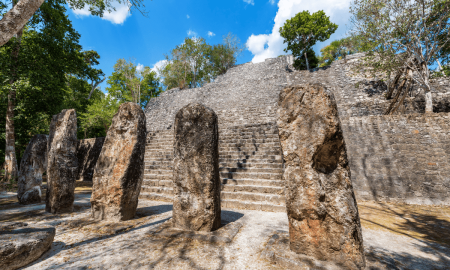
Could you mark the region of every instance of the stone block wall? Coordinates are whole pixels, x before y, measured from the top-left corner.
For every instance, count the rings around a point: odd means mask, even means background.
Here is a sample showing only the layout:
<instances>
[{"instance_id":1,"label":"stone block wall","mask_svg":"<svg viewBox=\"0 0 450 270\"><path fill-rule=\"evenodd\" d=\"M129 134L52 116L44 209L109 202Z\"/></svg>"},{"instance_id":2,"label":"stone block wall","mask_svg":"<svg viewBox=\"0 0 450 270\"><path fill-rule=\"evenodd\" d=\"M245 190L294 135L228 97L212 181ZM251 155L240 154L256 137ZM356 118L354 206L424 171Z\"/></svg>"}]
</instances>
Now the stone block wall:
<instances>
[{"instance_id":1,"label":"stone block wall","mask_svg":"<svg viewBox=\"0 0 450 270\"><path fill-rule=\"evenodd\" d=\"M417 114L405 115L355 117L343 121L343 128L349 156L353 184L357 198L364 200L375 200L403 202L417 204L441 204L450 205L450 131L449 127L450 113L437 113L430 115Z\"/></svg>"},{"instance_id":2,"label":"stone block wall","mask_svg":"<svg viewBox=\"0 0 450 270\"><path fill-rule=\"evenodd\" d=\"M96 163L101 151L105 138L106 137L99 137L95 138L79 140L77 146L77 151L78 167L79 165L77 176L77 180L82 181L92 181L93 174Z\"/></svg>"},{"instance_id":3,"label":"stone block wall","mask_svg":"<svg viewBox=\"0 0 450 270\"><path fill-rule=\"evenodd\" d=\"M307 83L321 83L334 92L347 144L353 183L357 199L377 200L425 204L450 204L449 194L450 188L450 145L450 124L448 120L450 109L450 80L445 78L433 81L433 98L436 113L432 115L423 115L424 105L420 95L410 98L404 109L393 116L382 116L389 103L384 97L384 86L375 80L356 77L350 72L349 65L358 58L337 61L330 66L309 71L293 71L291 57L279 57L255 64L248 63L234 67L211 83L197 89L173 89L150 101L145 111L147 118L147 128L148 132L170 131L173 127L174 116L179 109L192 102L199 102L213 109L218 114L219 128L223 130L234 126L255 125L276 122L277 103L280 91L286 86Z\"/></svg>"}]
</instances>

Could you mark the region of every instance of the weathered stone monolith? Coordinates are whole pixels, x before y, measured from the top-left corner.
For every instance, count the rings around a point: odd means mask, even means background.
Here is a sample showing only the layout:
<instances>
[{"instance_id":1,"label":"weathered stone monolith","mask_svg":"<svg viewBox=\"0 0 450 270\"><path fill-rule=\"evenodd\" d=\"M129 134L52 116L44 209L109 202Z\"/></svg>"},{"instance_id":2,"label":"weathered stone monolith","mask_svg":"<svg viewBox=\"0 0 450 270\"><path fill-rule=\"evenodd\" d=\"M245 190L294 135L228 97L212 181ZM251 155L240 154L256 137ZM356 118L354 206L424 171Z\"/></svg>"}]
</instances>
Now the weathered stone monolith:
<instances>
[{"instance_id":1,"label":"weathered stone monolith","mask_svg":"<svg viewBox=\"0 0 450 270\"><path fill-rule=\"evenodd\" d=\"M73 109L65 110L53 117L50 126L50 130L47 147L47 158L48 162L47 171L47 180L48 184L46 196L46 211L54 214L59 213L69 212L73 211L75 184L78 165L76 154L77 142L77 124L76 111Z\"/></svg>"},{"instance_id":2,"label":"weathered stone monolith","mask_svg":"<svg viewBox=\"0 0 450 270\"><path fill-rule=\"evenodd\" d=\"M114 116L106 137L94 171L93 182L93 190L91 200L92 215L94 219L101 220L124 221L134 218L138 203L138 199L143 179L145 146L146 136L146 118L144 112L138 104L129 102L121 105L118 111Z\"/></svg>"},{"instance_id":3,"label":"weathered stone monolith","mask_svg":"<svg viewBox=\"0 0 450 270\"><path fill-rule=\"evenodd\" d=\"M173 178L174 184L173 217L173 225L178 228L195 231L211 231L219 228L221 223L220 188L218 153L218 123L217 116L214 111L200 104L189 104L181 109L176 115L175 120L175 128L174 161L173 160L174 172Z\"/></svg>"},{"instance_id":4,"label":"weathered stone monolith","mask_svg":"<svg viewBox=\"0 0 450 270\"><path fill-rule=\"evenodd\" d=\"M18 177L18 189L17 196L20 204L26 204L40 203L42 194L41 192L42 178L42 174L47 170L47 147L48 135L39 134L32 137L22 157Z\"/></svg>"},{"instance_id":5,"label":"weathered stone monolith","mask_svg":"<svg viewBox=\"0 0 450 270\"><path fill-rule=\"evenodd\" d=\"M92 181L93 177L94 170L104 142L105 138L103 137L96 137L98 138L84 139L78 141L77 150L78 165L77 181Z\"/></svg>"},{"instance_id":6,"label":"weathered stone monolith","mask_svg":"<svg viewBox=\"0 0 450 270\"><path fill-rule=\"evenodd\" d=\"M286 183L286 205L289 222L290 248L293 252L309 255L321 260L331 260L342 264L352 269L357 269L365 266L365 261L359 214L351 182L345 142L343 136L335 99L332 93L323 86L318 84L307 84L299 86L285 88L280 94L277 124L285 163L284 179Z\"/></svg>"}]
</instances>

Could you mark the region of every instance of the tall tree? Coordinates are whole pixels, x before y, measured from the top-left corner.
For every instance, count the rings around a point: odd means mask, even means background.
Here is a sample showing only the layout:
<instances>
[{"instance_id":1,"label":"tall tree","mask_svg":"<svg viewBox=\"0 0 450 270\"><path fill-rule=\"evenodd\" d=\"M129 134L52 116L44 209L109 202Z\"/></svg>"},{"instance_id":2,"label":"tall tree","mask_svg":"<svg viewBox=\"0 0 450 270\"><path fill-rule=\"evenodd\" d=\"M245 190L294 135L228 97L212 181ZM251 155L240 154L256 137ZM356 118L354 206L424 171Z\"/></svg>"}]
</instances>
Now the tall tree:
<instances>
[{"instance_id":1,"label":"tall tree","mask_svg":"<svg viewBox=\"0 0 450 270\"><path fill-rule=\"evenodd\" d=\"M450 1L444 0L353 0L351 7L352 35L359 36L369 43L374 43L378 45L367 55L362 63L366 66L370 67L373 72L384 72L388 74L392 72L401 76L405 76L404 80L399 80L396 75L393 82L414 81L422 88L425 94L425 113L433 113L430 79L430 71L429 66L433 64L440 52L450 40L450 26L448 22L450 7ZM406 89L400 94L404 96L398 100L403 100L410 88L401 86L398 90ZM394 89L392 85L398 85L390 83L388 97ZM440 6L437 13L436 6Z\"/></svg>"},{"instance_id":2,"label":"tall tree","mask_svg":"<svg viewBox=\"0 0 450 270\"><path fill-rule=\"evenodd\" d=\"M15 103L9 102L8 107L0 112L0 132L5 134L1 139L6 147L1 147L0 152L8 161L13 144L16 156L20 158L21 153L25 148L31 136L35 134L48 132L48 124L52 115L58 112L67 105L65 101L70 94L69 80L70 74L77 76L81 78L92 72L92 68L85 60L81 47L78 43L79 35L73 28L65 13L64 0L47 0L33 16L24 30L20 43L20 52L15 59L15 52L18 39L14 38L0 48L0 62L6 65L0 65L0 80L8 83L2 85L2 99L14 92L15 98ZM90 88L79 91L85 91L83 101L87 99ZM6 171L10 175L15 175L14 171ZM11 119L15 125L12 130ZM13 141L10 134L14 134Z\"/></svg>"},{"instance_id":3,"label":"tall tree","mask_svg":"<svg viewBox=\"0 0 450 270\"><path fill-rule=\"evenodd\" d=\"M161 91L160 82L155 71L153 71L147 66L142 67L139 69L132 61L128 61L124 59L119 59L114 66L114 71L110 77L109 75L107 82L109 86L106 88L108 95L116 99L121 103L126 102L133 102L137 103L144 108L150 99L159 95Z\"/></svg>"},{"instance_id":4,"label":"tall tree","mask_svg":"<svg viewBox=\"0 0 450 270\"><path fill-rule=\"evenodd\" d=\"M292 18L287 20L285 24L279 30L280 34L284 39L284 43L288 43L285 52L291 51L293 55L296 59L294 65L296 67L300 65L299 58L303 56L306 62L306 69L310 69L309 65L307 52L314 46L317 41L325 41L336 31L338 26L330 21L328 16L321 10L311 14L307 11L304 11L297 14Z\"/></svg>"},{"instance_id":5,"label":"tall tree","mask_svg":"<svg viewBox=\"0 0 450 270\"><path fill-rule=\"evenodd\" d=\"M21 0L15 3L11 10L6 13L0 21L0 47L5 44L24 27L27 22L45 1L46 0ZM116 2L120 4L127 4L131 8L135 8L144 14L142 0L67 0L67 4L72 8L81 9L88 5L91 13L93 15L103 16L104 11L110 11L115 10L113 3Z\"/></svg>"},{"instance_id":6,"label":"tall tree","mask_svg":"<svg viewBox=\"0 0 450 270\"><path fill-rule=\"evenodd\" d=\"M159 69L159 71L163 79L163 84L169 89L177 87L182 88L194 88L203 86L204 84L213 80L219 75L223 74L230 68L235 65L237 59L245 48L241 46L238 38L230 33L223 37L223 43L212 46L206 43L203 38L186 38L183 44L177 46L170 51L170 55L166 55L166 64Z\"/></svg>"}]
</instances>

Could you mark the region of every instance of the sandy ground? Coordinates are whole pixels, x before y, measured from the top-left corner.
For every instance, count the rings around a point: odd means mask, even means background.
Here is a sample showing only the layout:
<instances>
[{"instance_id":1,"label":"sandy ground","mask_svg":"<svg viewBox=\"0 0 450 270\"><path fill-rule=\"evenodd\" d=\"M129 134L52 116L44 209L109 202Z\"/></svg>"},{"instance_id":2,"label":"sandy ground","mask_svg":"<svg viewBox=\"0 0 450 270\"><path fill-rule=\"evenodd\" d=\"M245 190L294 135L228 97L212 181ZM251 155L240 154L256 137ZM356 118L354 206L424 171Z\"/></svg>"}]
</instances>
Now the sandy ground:
<instances>
[{"instance_id":1,"label":"sandy ground","mask_svg":"<svg viewBox=\"0 0 450 270\"><path fill-rule=\"evenodd\" d=\"M172 214L172 205L162 202L140 200L136 219L122 223L95 222L90 219L90 194L87 190L77 189L74 214L54 215L44 212L44 204L21 206L15 202L14 193L0 195L0 221L25 221L31 226L35 224L44 224L56 226L57 232L52 248L39 259L24 269L280 269L259 256L266 243L275 231L288 231L288 223L286 213L279 213L226 209L222 210L223 225L234 221L242 223L242 227L231 243L212 243L191 239L152 237L148 234L149 230L170 219ZM449 208L429 207L418 207L388 204L368 203L360 202L359 206L368 265L367 269L449 269L450 263L450 212Z\"/></svg>"}]
</instances>

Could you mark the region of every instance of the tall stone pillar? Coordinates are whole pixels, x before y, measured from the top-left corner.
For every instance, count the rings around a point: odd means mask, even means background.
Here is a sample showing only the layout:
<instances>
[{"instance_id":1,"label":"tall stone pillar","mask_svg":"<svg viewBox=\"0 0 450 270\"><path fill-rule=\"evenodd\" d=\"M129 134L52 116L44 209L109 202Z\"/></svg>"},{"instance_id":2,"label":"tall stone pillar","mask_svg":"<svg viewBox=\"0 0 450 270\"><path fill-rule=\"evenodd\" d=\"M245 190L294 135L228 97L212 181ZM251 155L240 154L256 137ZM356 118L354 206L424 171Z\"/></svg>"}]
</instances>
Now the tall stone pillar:
<instances>
[{"instance_id":1,"label":"tall stone pillar","mask_svg":"<svg viewBox=\"0 0 450 270\"><path fill-rule=\"evenodd\" d=\"M321 260L330 260L341 263L352 269L357 269L365 267L365 260L359 215L350 177L350 169L348 163L346 148L338 115L336 102L332 93L320 84L308 84L286 88L280 93L278 115L277 121L285 165L284 179L286 183L286 205L289 222L290 247L293 252L309 255Z\"/></svg>"},{"instance_id":2,"label":"tall stone pillar","mask_svg":"<svg viewBox=\"0 0 450 270\"><path fill-rule=\"evenodd\" d=\"M174 185L173 218L173 225L178 228L195 231L211 231L219 228L221 223L220 189L218 139L218 123L217 116L214 111L201 104L189 104L181 109L175 116L175 122L174 165L174 173L173 177Z\"/></svg>"},{"instance_id":3,"label":"tall stone pillar","mask_svg":"<svg viewBox=\"0 0 450 270\"><path fill-rule=\"evenodd\" d=\"M121 105L118 111L114 116L103 145L101 152L94 170L93 181L93 190L91 200L92 215L94 219L101 220L124 221L134 218L138 203L138 199L143 179L146 132L146 117L141 107L137 103L128 102Z\"/></svg>"},{"instance_id":4,"label":"tall stone pillar","mask_svg":"<svg viewBox=\"0 0 450 270\"><path fill-rule=\"evenodd\" d=\"M78 168L78 163L76 154L77 142L77 121L75 109L67 109L52 117L47 147L47 158L48 162L47 171L47 180L48 184L46 196L46 211L54 214L59 213L69 212L73 211L74 194L76 177Z\"/></svg>"},{"instance_id":5,"label":"tall stone pillar","mask_svg":"<svg viewBox=\"0 0 450 270\"><path fill-rule=\"evenodd\" d=\"M41 196L42 174L47 170L47 147L48 135L37 134L33 136L28 145L22 157L18 177L18 191L17 196L20 204L25 204L41 203Z\"/></svg>"}]
</instances>

